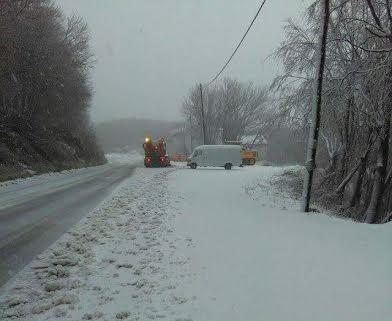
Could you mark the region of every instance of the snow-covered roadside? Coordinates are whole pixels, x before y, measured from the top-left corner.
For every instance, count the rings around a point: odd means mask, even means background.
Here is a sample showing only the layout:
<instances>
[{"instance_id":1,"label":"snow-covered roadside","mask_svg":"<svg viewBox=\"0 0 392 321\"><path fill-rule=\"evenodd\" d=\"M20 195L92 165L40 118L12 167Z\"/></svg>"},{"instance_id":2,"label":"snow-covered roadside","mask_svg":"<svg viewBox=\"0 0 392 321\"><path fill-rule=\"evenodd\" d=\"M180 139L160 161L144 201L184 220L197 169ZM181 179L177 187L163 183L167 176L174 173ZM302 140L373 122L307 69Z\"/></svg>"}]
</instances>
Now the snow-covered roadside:
<instances>
[{"instance_id":1,"label":"snow-covered roadside","mask_svg":"<svg viewBox=\"0 0 392 321\"><path fill-rule=\"evenodd\" d=\"M74 179L80 177L93 176L100 172L113 166L124 164L141 164L143 159L142 155L135 151L125 154L114 153L106 155L108 162L107 164L98 166L67 170L56 172L52 172L25 178L21 178L9 181L0 182L0 191L3 192L13 191L19 189L32 188L39 185L53 183L67 179Z\"/></svg>"},{"instance_id":2,"label":"snow-covered roadside","mask_svg":"<svg viewBox=\"0 0 392 321\"><path fill-rule=\"evenodd\" d=\"M143 157L138 152L134 152L127 154L111 154L107 155L109 163L99 166L62 171L62 172L49 173L11 181L0 183L0 209L16 205L22 202L32 201L37 197L45 194L49 194L55 191L75 185L97 177L101 177L114 169L126 166L136 166L142 164Z\"/></svg>"},{"instance_id":3,"label":"snow-covered roadside","mask_svg":"<svg viewBox=\"0 0 392 321\"><path fill-rule=\"evenodd\" d=\"M185 259L174 256L176 243L189 241L176 239L171 227L173 218L177 215L175 208L169 205L178 202L177 197L168 194L166 183L167 177L174 169L148 170L139 168L134 176L122 185L111 199L106 200L102 206L88 216L19 274L16 279L7 284L3 289L4 293L0 297L0 318L13 318L19 320L113 320L118 319L145 320L161 318L175 321L173 308L178 304L184 304L189 300L176 295L176 286L172 283L173 279L167 278L167 268L178 270L187 263ZM181 278L182 273L176 273L176 278Z\"/></svg>"},{"instance_id":4,"label":"snow-covered roadside","mask_svg":"<svg viewBox=\"0 0 392 321\"><path fill-rule=\"evenodd\" d=\"M104 167L108 167L108 164L99 166L67 170L62 171L58 172L51 172L43 174L33 176L25 178L20 178L10 181L0 182L0 189L3 190L7 189L8 190L14 189L22 187L24 188L28 188L47 182L53 181L64 178L69 177L75 177L91 173L93 173L98 169Z\"/></svg>"}]
</instances>

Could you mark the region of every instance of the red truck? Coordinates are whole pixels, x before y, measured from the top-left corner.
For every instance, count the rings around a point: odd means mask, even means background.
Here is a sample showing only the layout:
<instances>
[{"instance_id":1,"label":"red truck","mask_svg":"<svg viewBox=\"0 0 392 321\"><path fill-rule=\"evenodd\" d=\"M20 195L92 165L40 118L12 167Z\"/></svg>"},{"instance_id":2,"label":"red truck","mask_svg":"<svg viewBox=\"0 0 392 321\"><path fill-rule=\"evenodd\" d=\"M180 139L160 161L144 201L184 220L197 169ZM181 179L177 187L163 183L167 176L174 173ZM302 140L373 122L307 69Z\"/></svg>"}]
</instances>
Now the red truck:
<instances>
[{"instance_id":1,"label":"red truck","mask_svg":"<svg viewBox=\"0 0 392 321\"><path fill-rule=\"evenodd\" d=\"M145 152L144 165L149 168L154 167L166 167L170 166L170 160L166 152L166 144L163 138L158 139L155 144L150 137L146 137L143 146Z\"/></svg>"}]
</instances>

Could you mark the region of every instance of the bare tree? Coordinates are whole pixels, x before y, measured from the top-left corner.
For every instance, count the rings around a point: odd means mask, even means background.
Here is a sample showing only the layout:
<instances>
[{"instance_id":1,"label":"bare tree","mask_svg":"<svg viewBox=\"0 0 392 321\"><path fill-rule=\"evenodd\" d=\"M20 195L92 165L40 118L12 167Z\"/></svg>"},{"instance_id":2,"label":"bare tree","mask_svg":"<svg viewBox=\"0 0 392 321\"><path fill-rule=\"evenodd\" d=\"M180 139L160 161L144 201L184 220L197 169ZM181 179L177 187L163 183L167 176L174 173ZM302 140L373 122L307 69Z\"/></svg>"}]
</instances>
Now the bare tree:
<instances>
[{"instance_id":1,"label":"bare tree","mask_svg":"<svg viewBox=\"0 0 392 321\"><path fill-rule=\"evenodd\" d=\"M204 105L206 136L206 144L212 144L217 142L222 133L224 140L236 140L241 138L245 134L246 130L255 128L263 121L263 116L268 108L268 95L266 89L257 87L251 83L245 84L238 81L226 78L219 84L204 91ZM186 119L192 118L193 122L193 133L196 129L196 136L200 137L202 130L202 120L199 88L195 86L184 101L183 106L183 113Z\"/></svg>"}]
</instances>

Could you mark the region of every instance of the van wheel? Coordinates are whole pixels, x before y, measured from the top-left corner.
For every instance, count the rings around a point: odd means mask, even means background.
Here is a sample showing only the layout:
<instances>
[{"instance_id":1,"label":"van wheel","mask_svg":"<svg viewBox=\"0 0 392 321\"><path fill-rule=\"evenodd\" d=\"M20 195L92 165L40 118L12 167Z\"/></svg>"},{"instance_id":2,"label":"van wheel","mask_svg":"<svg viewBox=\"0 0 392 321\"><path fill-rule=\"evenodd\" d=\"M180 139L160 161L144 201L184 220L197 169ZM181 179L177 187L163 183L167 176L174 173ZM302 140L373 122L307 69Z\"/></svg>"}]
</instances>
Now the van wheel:
<instances>
[{"instance_id":1,"label":"van wheel","mask_svg":"<svg viewBox=\"0 0 392 321\"><path fill-rule=\"evenodd\" d=\"M196 169L197 168L197 164L195 163L193 163L190 165L191 169Z\"/></svg>"},{"instance_id":2,"label":"van wheel","mask_svg":"<svg viewBox=\"0 0 392 321\"><path fill-rule=\"evenodd\" d=\"M228 163L227 164L226 163L224 167L225 169L226 170L231 170L232 166L232 164Z\"/></svg>"}]
</instances>

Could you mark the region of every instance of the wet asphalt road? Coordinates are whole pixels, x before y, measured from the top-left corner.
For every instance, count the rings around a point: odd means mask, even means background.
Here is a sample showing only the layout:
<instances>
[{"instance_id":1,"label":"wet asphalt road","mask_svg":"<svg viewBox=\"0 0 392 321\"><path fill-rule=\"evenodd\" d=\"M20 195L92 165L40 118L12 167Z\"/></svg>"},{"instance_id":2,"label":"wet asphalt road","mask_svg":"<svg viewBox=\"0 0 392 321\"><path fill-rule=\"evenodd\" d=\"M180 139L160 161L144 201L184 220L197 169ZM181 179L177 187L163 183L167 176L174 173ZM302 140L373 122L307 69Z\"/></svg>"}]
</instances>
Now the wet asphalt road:
<instances>
[{"instance_id":1,"label":"wet asphalt road","mask_svg":"<svg viewBox=\"0 0 392 321\"><path fill-rule=\"evenodd\" d=\"M87 175L71 175L55 183L51 182L45 186L45 182L25 187L20 190L0 190L0 287L2 286L34 258L59 238L77 222L96 207L120 184L127 178L131 176L136 166L126 164L97 167Z\"/></svg>"}]
</instances>

